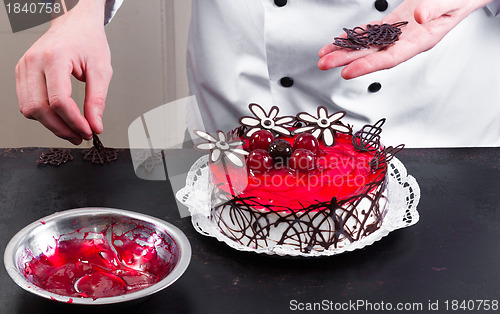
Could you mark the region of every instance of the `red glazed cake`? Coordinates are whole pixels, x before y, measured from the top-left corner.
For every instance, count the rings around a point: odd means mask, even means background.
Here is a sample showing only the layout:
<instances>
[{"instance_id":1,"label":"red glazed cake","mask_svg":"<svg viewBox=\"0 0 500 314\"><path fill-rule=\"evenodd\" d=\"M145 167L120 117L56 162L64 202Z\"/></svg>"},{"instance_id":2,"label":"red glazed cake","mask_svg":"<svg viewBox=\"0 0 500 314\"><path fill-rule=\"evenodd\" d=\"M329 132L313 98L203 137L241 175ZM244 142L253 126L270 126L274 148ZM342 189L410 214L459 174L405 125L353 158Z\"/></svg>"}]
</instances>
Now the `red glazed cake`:
<instances>
[{"instance_id":1,"label":"red glazed cake","mask_svg":"<svg viewBox=\"0 0 500 314\"><path fill-rule=\"evenodd\" d=\"M353 135L352 127L341 122L344 112L337 112L330 115L325 107L319 107L316 116L303 112L294 117L278 117L279 108L273 107L267 114L259 105L251 104L250 109L255 117L244 117L240 119L241 126L228 134L218 131L218 135L214 137L205 132L197 131L198 135L209 142L196 145L200 149L210 149L210 167L212 175L212 207L210 218L224 235L242 245L255 249L282 247L289 247L304 253L342 248L371 234L380 228L385 214L387 161L404 146L384 148L380 143L381 126L385 123L384 118L373 125L367 125Z\"/></svg>"}]
</instances>

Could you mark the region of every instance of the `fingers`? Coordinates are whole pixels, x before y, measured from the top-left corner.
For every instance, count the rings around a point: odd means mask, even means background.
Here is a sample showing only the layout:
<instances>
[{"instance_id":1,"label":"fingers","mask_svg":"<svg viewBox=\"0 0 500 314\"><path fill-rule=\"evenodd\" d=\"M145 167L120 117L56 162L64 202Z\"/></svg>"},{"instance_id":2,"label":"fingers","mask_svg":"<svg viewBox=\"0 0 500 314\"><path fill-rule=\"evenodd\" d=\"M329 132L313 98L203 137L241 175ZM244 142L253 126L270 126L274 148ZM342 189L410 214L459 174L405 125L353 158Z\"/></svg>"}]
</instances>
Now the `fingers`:
<instances>
[{"instance_id":1,"label":"fingers","mask_svg":"<svg viewBox=\"0 0 500 314\"><path fill-rule=\"evenodd\" d=\"M443 12L443 4L439 1L432 1L422 0L417 6L414 11L414 17L417 23L424 24L429 22L441 16L447 12Z\"/></svg>"},{"instance_id":2,"label":"fingers","mask_svg":"<svg viewBox=\"0 0 500 314\"><path fill-rule=\"evenodd\" d=\"M338 49L338 47L332 44L328 44L326 45L320 49L319 54L319 58L323 58L326 55L333 52L334 51Z\"/></svg>"},{"instance_id":3,"label":"fingers","mask_svg":"<svg viewBox=\"0 0 500 314\"><path fill-rule=\"evenodd\" d=\"M30 117L37 110L46 103L47 99L47 93L45 87L45 78L43 73L37 70L29 71L25 74L26 86L27 86L26 93L26 104L30 109L27 113Z\"/></svg>"},{"instance_id":4,"label":"fingers","mask_svg":"<svg viewBox=\"0 0 500 314\"><path fill-rule=\"evenodd\" d=\"M28 109L27 114L30 118L38 120L43 125L58 136L68 140L75 144L81 144L81 136L77 135L61 118L54 110L55 108L49 105L47 90L47 84L45 76L42 72L35 70L27 72L26 76L27 86L30 86L27 90L27 103Z\"/></svg>"},{"instance_id":5,"label":"fingers","mask_svg":"<svg viewBox=\"0 0 500 314\"><path fill-rule=\"evenodd\" d=\"M443 17L449 17L457 15L463 18L478 8L485 5L490 1L486 0L464 1L466 0L442 0L438 1L432 0L421 0L415 8L414 15L415 20L420 24L425 24Z\"/></svg>"},{"instance_id":6,"label":"fingers","mask_svg":"<svg viewBox=\"0 0 500 314\"><path fill-rule=\"evenodd\" d=\"M397 42L392 45L385 47L380 47L374 46L368 49L362 49L356 50L337 47L333 45L326 45L320 51L320 59L318 62L318 69L325 70L345 66L340 73L344 79L351 79L381 70L391 68L409 59L419 53L428 49L428 41L424 35L421 24L411 22L405 28L404 33ZM391 24L399 21L406 20L397 14L392 14L382 21L369 24L382 24L384 23Z\"/></svg>"},{"instance_id":7,"label":"fingers","mask_svg":"<svg viewBox=\"0 0 500 314\"><path fill-rule=\"evenodd\" d=\"M27 95L27 88L25 76L26 73L25 68L25 64L23 59L21 59L16 66L15 70L16 86L16 90L18 101L19 106L19 110L27 117L25 118L30 118L28 114L23 112L24 106L22 106L26 103Z\"/></svg>"},{"instance_id":8,"label":"fingers","mask_svg":"<svg viewBox=\"0 0 500 314\"><path fill-rule=\"evenodd\" d=\"M36 119L58 136L67 139L76 144L85 139L92 139L92 129L98 132L102 132L102 124L100 120L104 106L104 102L111 75L111 69L105 69L102 79L98 74L91 73L94 66L103 63L109 63L110 54L101 18L104 11L103 1L83 1L86 5L76 7L68 14L55 20L49 29L28 51L21 59L16 69L16 79L20 110L27 118ZM72 75L79 80L91 82L86 87L85 114L89 116L89 122L82 114L75 102L71 97L72 90L71 79Z\"/></svg>"},{"instance_id":9,"label":"fingers","mask_svg":"<svg viewBox=\"0 0 500 314\"><path fill-rule=\"evenodd\" d=\"M391 68L405 61L422 52L429 50L434 46L467 15L479 7L486 4L489 0L439 0L418 0L412 1L406 0L381 22L390 24L399 21L409 21L408 25L404 27L403 33L397 42L386 48L374 48L358 50L353 50L336 47L331 44L325 45L319 52L318 69L325 70L337 67L345 66L341 73L344 78L349 79L357 77L380 70Z\"/></svg>"},{"instance_id":10,"label":"fingers","mask_svg":"<svg viewBox=\"0 0 500 314\"><path fill-rule=\"evenodd\" d=\"M71 129L68 126L57 113L47 106L43 106L33 113L33 117L43 125L57 136L61 138L65 139L71 142L72 144L77 145L81 144L82 138L76 133Z\"/></svg>"},{"instance_id":11,"label":"fingers","mask_svg":"<svg viewBox=\"0 0 500 314\"><path fill-rule=\"evenodd\" d=\"M92 131L87 121L83 116L74 100L71 97L72 90L71 81L71 67L68 65L52 63L54 64L47 67L45 71L47 94L48 102L50 109L54 111L74 134L81 138L88 140L92 138ZM51 122L56 120L50 119Z\"/></svg>"},{"instance_id":12,"label":"fingers","mask_svg":"<svg viewBox=\"0 0 500 314\"><path fill-rule=\"evenodd\" d=\"M368 49L362 49L356 50L343 48L332 44L328 44L320 49L319 54L320 59L318 62L318 68L322 70L327 70L332 68L344 66L349 64L354 61L369 55L375 53L381 49L375 47ZM393 23L398 21L389 19L385 21L375 21L368 24ZM338 37L343 38L347 36L345 32ZM366 24L360 27L366 28Z\"/></svg>"},{"instance_id":13,"label":"fingers","mask_svg":"<svg viewBox=\"0 0 500 314\"><path fill-rule=\"evenodd\" d=\"M375 48L370 49L352 50L348 50L344 48L334 48L331 52L323 56L318 62L318 68L322 70L326 70L337 67L344 66L358 59L366 56L374 52Z\"/></svg>"},{"instance_id":14,"label":"fingers","mask_svg":"<svg viewBox=\"0 0 500 314\"><path fill-rule=\"evenodd\" d=\"M92 135L89 124L81 114L76 104L71 97L71 71L66 68L57 62L51 62L44 72L42 65L40 67L41 60L28 52L21 59L16 67L16 90L19 102L19 107L21 112L26 118L33 119L38 121L57 136L67 140L76 145L80 144L83 139L90 139Z\"/></svg>"},{"instance_id":15,"label":"fingers","mask_svg":"<svg viewBox=\"0 0 500 314\"><path fill-rule=\"evenodd\" d=\"M82 143L82 138L68 127L64 121L49 107L47 99L47 93L45 89L46 84L44 75L38 71L28 72L25 60L21 59L16 68L16 89L18 97L20 110L25 117L37 120L48 129L58 136L71 142L76 145Z\"/></svg>"},{"instance_id":16,"label":"fingers","mask_svg":"<svg viewBox=\"0 0 500 314\"><path fill-rule=\"evenodd\" d=\"M391 46L383 50L373 53L368 54L361 58L355 60L351 62L342 70L341 74L344 79L351 79L377 71L391 68L413 57L415 53L411 43L403 41L396 46Z\"/></svg>"},{"instance_id":17,"label":"fingers","mask_svg":"<svg viewBox=\"0 0 500 314\"><path fill-rule=\"evenodd\" d=\"M102 117L105 107L105 102L110 81L112 74L112 69L109 64L88 69L86 75L86 94L84 108L84 114L91 128L95 133L100 134L103 130Z\"/></svg>"},{"instance_id":18,"label":"fingers","mask_svg":"<svg viewBox=\"0 0 500 314\"><path fill-rule=\"evenodd\" d=\"M408 40L403 39L395 44L384 49L370 48L371 49L353 50L339 49L324 56L318 63L318 67L324 71L331 68L345 66L341 73L343 79L351 79L377 71L391 68L409 59L419 52L427 49L424 42L420 41L421 47L416 47L414 43Z\"/></svg>"}]
</instances>

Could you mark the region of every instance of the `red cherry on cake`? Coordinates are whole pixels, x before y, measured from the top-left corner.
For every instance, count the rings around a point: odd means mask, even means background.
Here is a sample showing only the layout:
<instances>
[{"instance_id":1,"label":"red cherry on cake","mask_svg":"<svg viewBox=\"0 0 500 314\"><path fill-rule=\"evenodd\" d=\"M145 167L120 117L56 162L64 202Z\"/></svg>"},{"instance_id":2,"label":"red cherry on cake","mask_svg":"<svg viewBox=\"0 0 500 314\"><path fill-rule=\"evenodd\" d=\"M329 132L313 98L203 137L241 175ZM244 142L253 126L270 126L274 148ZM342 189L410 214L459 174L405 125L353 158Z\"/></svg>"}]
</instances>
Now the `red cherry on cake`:
<instances>
[{"instance_id":1,"label":"red cherry on cake","mask_svg":"<svg viewBox=\"0 0 500 314\"><path fill-rule=\"evenodd\" d=\"M274 141L269 145L268 151L276 164L282 166L287 164L288 160L292 153L292 147L290 143L283 139L278 139Z\"/></svg>"},{"instance_id":2,"label":"red cherry on cake","mask_svg":"<svg viewBox=\"0 0 500 314\"><path fill-rule=\"evenodd\" d=\"M247 158L246 162L249 169L255 172L260 172L262 173L268 171L273 168L274 163L272 158L269 152L265 150L261 149L257 149L250 152Z\"/></svg>"},{"instance_id":3,"label":"red cherry on cake","mask_svg":"<svg viewBox=\"0 0 500 314\"><path fill-rule=\"evenodd\" d=\"M249 143L250 150L262 149L267 150L270 144L274 141L274 137L272 133L270 131L266 130L259 130L254 133L251 137Z\"/></svg>"},{"instance_id":4,"label":"red cherry on cake","mask_svg":"<svg viewBox=\"0 0 500 314\"><path fill-rule=\"evenodd\" d=\"M289 162L289 166L293 169L299 171L308 171L314 169L315 165L315 158L313 153L309 150L301 148L299 148L294 151L291 156Z\"/></svg>"},{"instance_id":5,"label":"red cherry on cake","mask_svg":"<svg viewBox=\"0 0 500 314\"><path fill-rule=\"evenodd\" d=\"M313 153L314 155L318 153L319 151L319 143L317 139L312 134L308 133L300 133L295 139L293 144L293 148L294 150L301 149L306 149Z\"/></svg>"}]
</instances>

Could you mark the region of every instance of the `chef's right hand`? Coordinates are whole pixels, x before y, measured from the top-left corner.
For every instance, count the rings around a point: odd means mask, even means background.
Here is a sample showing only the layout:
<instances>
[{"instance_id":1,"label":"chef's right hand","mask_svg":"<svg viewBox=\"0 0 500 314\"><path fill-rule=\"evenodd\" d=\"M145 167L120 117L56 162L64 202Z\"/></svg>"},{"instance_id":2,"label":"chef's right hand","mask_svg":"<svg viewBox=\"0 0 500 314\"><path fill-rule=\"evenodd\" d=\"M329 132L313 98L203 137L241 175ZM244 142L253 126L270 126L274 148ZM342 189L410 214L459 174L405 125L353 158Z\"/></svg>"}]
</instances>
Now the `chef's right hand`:
<instances>
[{"instance_id":1,"label":"chef's right hand","mask_svg":"<svg viewBox=\"0 0 500 314\"><path fill-rule=\"evenodd\" d=\"M76 145L80 144L83 139L88 140L92 138L92 130L99 135L103 130L102 119L107 91L112 74L110 51L104 30L104 10L105 0L93 0L89 1L80 1L72 10L52 21L51 25L47 32L25 53L16 66L16 89L21 113L27 118L37 120L56 135ZM84 116L80 111L72 96L71 74L80 81L86 82L84 109Z\"/></svg>"}]
</instances>

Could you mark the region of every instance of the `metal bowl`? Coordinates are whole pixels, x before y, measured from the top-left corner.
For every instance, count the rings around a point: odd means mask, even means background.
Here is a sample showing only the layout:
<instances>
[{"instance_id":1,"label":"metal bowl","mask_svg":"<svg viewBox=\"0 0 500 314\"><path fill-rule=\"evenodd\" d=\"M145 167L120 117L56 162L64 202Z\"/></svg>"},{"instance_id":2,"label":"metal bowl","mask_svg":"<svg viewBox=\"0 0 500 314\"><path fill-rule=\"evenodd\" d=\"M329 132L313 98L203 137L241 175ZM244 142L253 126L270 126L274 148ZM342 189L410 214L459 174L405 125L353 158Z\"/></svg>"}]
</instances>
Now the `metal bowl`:
<instances>
[{"instance_id":1,"label":"metal bowl","mask_svg":"<svg viewBox=\"0 0 500 314\"><path fill-rule=\"evenodd\" d=\"M7 245L4 255L4 261L7 272L16 283L25 290L45 298L67 303L89 305L115 304L140 299L155 293L169 286L181 276L187 268L191 258L191 249L188 239L177 227L159 219L135 212L108 208L80 208L59 212L43 218L27 226L17 233ZM103 297L97 299L62 295L50 292L37 286L26 277L25 265L31 259L53 248L56 243L57 239L73 237L83 237L89 234L106 231L109 226L113 226L113 232L123 232L135 227L145 228L163 239L169 245L168 260L172 265L171 271L163 278L154 284L141 290L117 296Z\"/></svg>"}]
</instances>

